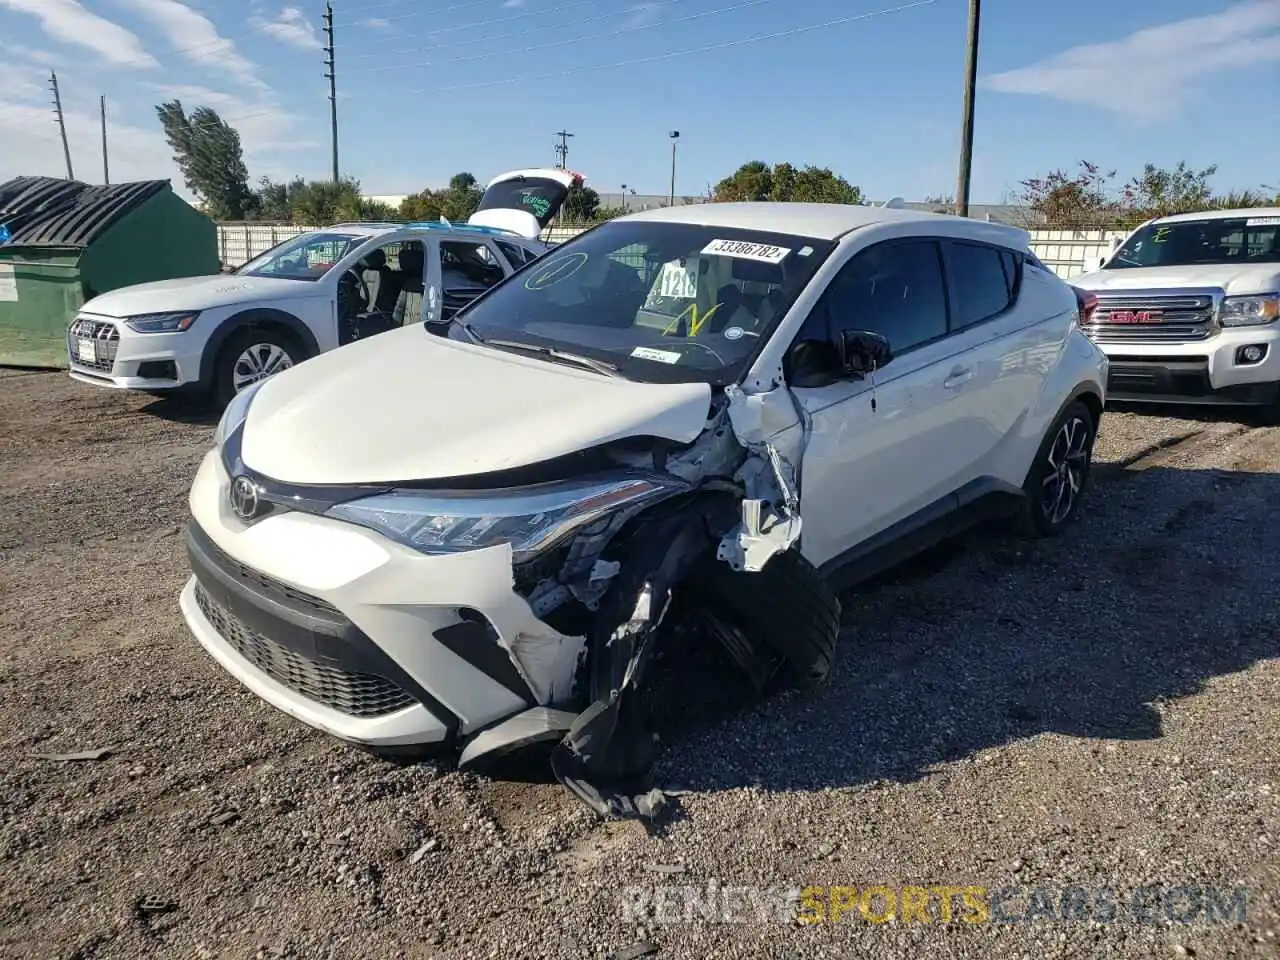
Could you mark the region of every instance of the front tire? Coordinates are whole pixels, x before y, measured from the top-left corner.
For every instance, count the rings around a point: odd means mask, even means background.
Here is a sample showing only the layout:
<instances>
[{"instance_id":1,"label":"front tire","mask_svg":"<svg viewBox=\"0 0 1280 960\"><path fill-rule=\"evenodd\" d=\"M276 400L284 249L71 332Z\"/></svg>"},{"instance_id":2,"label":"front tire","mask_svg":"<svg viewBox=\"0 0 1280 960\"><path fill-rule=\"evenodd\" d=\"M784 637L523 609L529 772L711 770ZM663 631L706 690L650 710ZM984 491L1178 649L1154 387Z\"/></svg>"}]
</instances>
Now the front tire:
<instances>
[{"instance_id":1,"label":"front tire","mask_svg":"<svg viewBox=\"0 0 1280 960\"><path fill-rule=\"evenodd\" d=\"M232 335L221 349L214 367L212 393L217 403L224 407L241 390L253 383L293 366L305 358L295 339L287 334L271 328L247 328Z\"/></svg>"},{"instance_id":2,"label":"front tire","mask_svg":"<svg viewBox=\"0 0 1280 960\"><path fill-rule=\"evenodd\" d=\"M1088 407L1080 401L1073 401L1057 418L1044 438L1023 487L1026 498L1023 521L1025 532L1033 537L1044 538L1058 535L1077 519L1090 475L1093 448L1096 437L1096 421Z\"/></svg>"}]
</instances>

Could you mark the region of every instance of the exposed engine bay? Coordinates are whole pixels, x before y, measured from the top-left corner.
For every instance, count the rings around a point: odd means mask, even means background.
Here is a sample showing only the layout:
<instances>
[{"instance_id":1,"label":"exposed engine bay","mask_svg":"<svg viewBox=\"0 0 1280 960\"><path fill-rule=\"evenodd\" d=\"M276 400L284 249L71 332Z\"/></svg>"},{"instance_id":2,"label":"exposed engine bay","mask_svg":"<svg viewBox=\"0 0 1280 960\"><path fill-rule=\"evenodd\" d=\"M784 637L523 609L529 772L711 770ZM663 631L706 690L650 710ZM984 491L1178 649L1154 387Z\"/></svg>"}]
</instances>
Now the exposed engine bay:
<instances>
[{"instance_id":1,"label":"exposed engine bay","mask_svg":"<svg viewBox=\"0 0 1280 960\"><path fill-rule=\"evenodd\" d=\"M567 542L513 568L513 589L556 637L519 637L502 644L540 703L475 736L461 755L461 766L474 769L521 748L560 739L551 756L552 771L560 782L602 816L653 819L663 808L667 797L650 782L657 748L637 693L656 648L664 639L696 633L716 640L762 696L781 678L803 686L824 680L829 670L839 627L839 603L829 586L799 553L798 464L807 431L800 411L786 387L751 396L732 386L715 395L703 435L684 448L652 438L614 443L575 455L572 463L545 464L510 480L525 483L619 467L663 477L664 494L614 512L575 533ZM573 640L578 656L567 659L562 643Z\"/></svg>"}]
</instances>

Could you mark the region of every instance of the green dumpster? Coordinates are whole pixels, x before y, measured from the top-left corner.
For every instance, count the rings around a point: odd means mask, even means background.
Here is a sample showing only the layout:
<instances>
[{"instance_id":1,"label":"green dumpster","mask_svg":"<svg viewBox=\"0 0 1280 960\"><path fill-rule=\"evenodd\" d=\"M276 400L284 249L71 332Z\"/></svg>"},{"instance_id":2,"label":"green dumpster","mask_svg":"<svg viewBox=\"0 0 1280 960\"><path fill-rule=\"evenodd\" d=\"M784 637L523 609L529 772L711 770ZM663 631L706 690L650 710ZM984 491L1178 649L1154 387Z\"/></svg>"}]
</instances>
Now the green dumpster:
<instances>
[{"instance_id":1,"label":"green dumpster","mask_svg":"<svg viewBox=\"0 0 1280 960\"><path fill-rule=\"evenodd\" d=\"M20 177L0 185L0 365L67 368L66 330L81 306L96 295L125 286L158 280L219 273L216 225L175 194L167 180L100 186L42 177Z\"/></svg>"}]
</instances>

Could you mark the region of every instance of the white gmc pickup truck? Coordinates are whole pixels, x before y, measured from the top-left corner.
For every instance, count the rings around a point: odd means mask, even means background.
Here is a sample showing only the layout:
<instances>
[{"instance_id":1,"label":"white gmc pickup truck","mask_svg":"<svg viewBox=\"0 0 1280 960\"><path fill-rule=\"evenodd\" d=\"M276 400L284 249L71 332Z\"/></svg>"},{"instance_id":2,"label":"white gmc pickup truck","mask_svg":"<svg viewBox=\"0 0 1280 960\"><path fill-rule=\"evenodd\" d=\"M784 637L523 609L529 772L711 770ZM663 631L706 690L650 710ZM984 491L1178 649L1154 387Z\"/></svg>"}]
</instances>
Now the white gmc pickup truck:
<instances>
[{"instance_id":1,"label":"white gmc pickup truck","mask_svg":"<svg viewBox=\"0 0 1280 960\"><path fill-rule=\"evenodd\" d=\"M1084 293L1085 331L1110 358L1109 399L1121 400L1246 405L1264 408L1273 420L1280 416L1280 207L1213 211L1165 217L1148 221L1129 235L1096 271L1069 281Z\"/></svg>"}]
</instances>

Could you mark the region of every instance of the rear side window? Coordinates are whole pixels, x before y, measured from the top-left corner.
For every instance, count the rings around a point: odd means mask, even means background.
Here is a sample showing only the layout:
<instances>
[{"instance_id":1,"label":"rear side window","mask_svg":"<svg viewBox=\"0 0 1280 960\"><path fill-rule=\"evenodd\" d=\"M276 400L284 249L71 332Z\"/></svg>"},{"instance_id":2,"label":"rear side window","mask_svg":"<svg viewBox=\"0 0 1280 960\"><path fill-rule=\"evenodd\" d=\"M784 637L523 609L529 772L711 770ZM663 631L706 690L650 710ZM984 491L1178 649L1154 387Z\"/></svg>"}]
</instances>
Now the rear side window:
<instances>
[{"instance_id":1,"label":"rear side window","mask_svg":"<svg viewBox=\"0 0 1280 960\"><path fill-rule=\"evenodd\" d=\"M961 330L988 319L1008 309L1014 301L1017 290L1017 259L1011 252L992 247L955 242L945 244L948 268L953 294L951 330Z\"/></svg>"},{"instance_id":2,"label":"rear side window","mask_svg":"<svg viewBox=\"0 0 1280 960\"><path fill-rule=\"evenodd\" d=\"M523 248L515 244L500 240L497 243L502 252L515 270L519 270L525 263L533 258L531 254Z\"/></svg>"}]
</instances>

